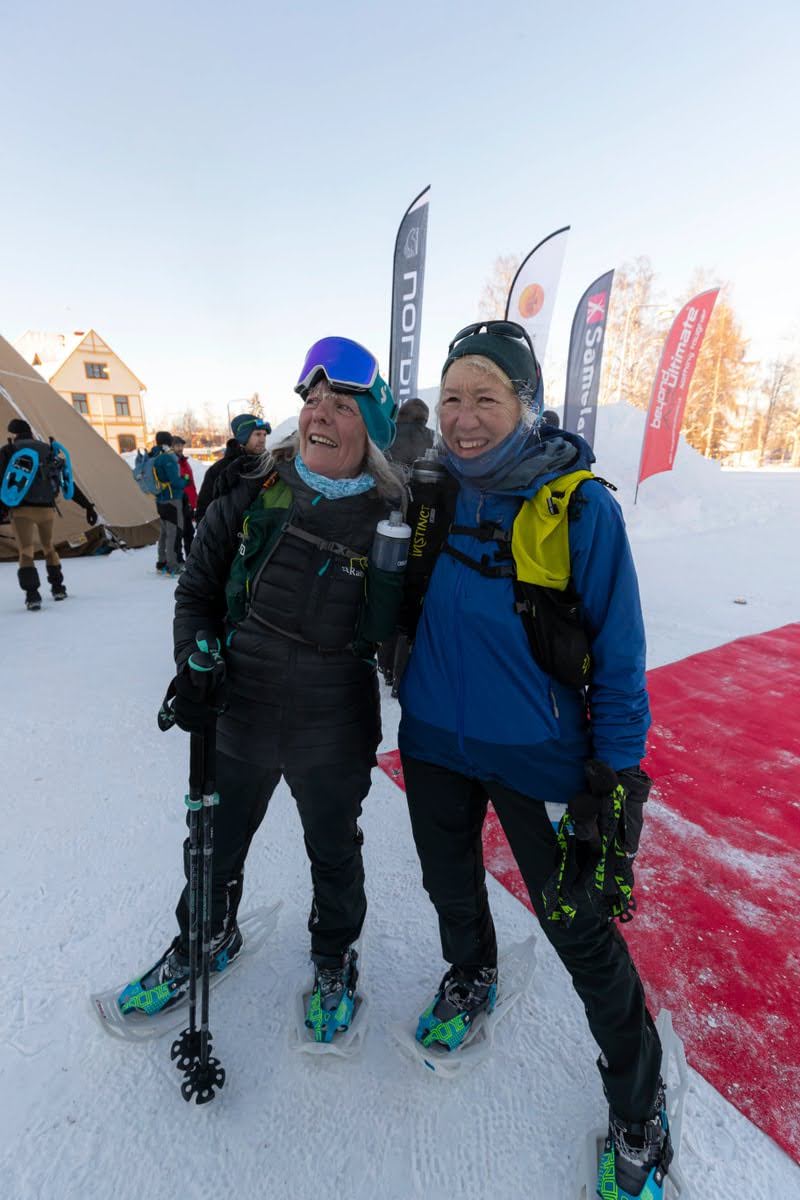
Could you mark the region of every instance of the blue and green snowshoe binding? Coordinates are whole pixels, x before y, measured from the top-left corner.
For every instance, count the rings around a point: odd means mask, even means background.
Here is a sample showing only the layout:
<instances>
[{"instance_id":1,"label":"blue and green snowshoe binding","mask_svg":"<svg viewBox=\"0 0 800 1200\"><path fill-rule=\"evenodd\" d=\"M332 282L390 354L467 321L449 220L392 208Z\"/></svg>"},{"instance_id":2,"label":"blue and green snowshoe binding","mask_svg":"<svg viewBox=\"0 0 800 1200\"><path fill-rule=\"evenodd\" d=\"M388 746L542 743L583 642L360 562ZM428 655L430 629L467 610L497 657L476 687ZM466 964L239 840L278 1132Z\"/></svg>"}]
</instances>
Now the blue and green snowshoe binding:
<instances>
[{"instance_id":1,"label":"blue and green snowshoe binding","mask_svg":"<svg viewBox=\"0 0 800 1200\"><path fill-rule=\"evenodd\" d=\"M419 1017L415 1039L427 1048L437 1044L450 1051L458 1049L470 1033L475 1018L482 1013L490 1014L494 1009L497 993L497 967L480 968L476 974L467 974L453 966L444 977L433 1001Z\"/></svg>"},{"instance_id":2,"label":"blue and green snowshoe binding","mask_svg":"<svg viewBox=\"0 0 800 1200\"><path fill-rule=\"evenodd\" d=\"M127 985L119 995L117 1002L121 1012L125 1015L135 1015L150 1016L175 1006L183 1000L189 989L189 958L182 947L179 935L154 965L140 977ZM212 940L210 968L212 972L222 972L238 954L243 943L238 925L234 923L232 929L225 930Z\"/></svg>"},{"instance_id":3,"label":"blue and green snowshoe binding","mask_svg":"<svg viewBox=\"0 0 800 1200\"><path fill-rule=\"evenodd\" d=\"M611 1111L609 1115L609 1129L598 1170L597 1195L604 1200L664 1200L664 1183L673 1155L666 1109L664 1084L660 1083L655 1115L645 1122L635 1123L621 1122Z\"/></svg>"},{"instance_id":4,"label":"blue and green snowshoe binding","mask_svg":"<svg viewBox=\"0 0 800 1200\"><path fill-rule=\"evenodd\" d=\"M351 1024L355 1010L358 975L358 952L351 946L339 960L326 959L314 963L315 974L313 988L307 1005L305 1021L306 1027L313 1031L315 1042L331 1042L337 1032L347 1030Z\"/></svg>"}]
</instances>

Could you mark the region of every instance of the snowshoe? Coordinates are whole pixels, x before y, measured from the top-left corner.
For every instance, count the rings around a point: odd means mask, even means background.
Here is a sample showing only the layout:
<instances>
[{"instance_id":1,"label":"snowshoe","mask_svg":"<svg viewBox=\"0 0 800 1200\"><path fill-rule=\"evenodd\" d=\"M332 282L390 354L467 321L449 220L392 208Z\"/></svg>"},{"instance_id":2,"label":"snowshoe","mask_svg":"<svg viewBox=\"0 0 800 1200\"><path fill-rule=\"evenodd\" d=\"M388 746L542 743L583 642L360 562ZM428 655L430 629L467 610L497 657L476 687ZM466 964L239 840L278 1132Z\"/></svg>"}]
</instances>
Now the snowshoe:
<instances>
[{"instance_id":1,"label":"snowshoe","mask_svg":"<svg viewBox=\"0 0 800 1200\"><path fill-rule=\"evenodd\" d=\"M38 611L41 609L42 603L41 597L37 590L34 592L28 592L26 595L26 599L25 603L27 611Z\"/></svg>"},{"instance_id":2,"label":"snowshoe","mask_svg":"<svg viewBox=\"0 0 800 1200\"><path fill-rule=\"evenodd\" d=\"M188 964L173 943L159 961L126 986L121 985L90 995L92 1010L102 1026L111 1036L130 1041L147 1040L173 1030L185 1020L188 1003ZM261 948L276 927L281 901L255 910L238 921L238 929L228 946L218 945L214 951L217 964L210 972L210 988L214 988ZM236 940L240 943L234 954L230 952Z\"/></svg>"},{"instance_id":3,"label":"snowshoe","mask_svg":"<svg viewBox=\"0 0 800 1200\"><path fill-rule=\"evenodd\" d=\"M636 1127L627 1126L610 1112L608 1130L596 1129L587 1136L583 1161L579 1162L577 1200L594 1200L598 1196L612 1200L680 1200L686 1191L679 1164L684 1102L688 1086L688 1071L682 1041L674 1032L670 1013L662 1009L655 1024L662 1044L662 1074L664 1082L659 1096L657 1113L652 1119Z\"/></svg>"},{"instance_id":4,"label":"snowshoe","mask_svg":"<svg viewBox=\"0 0 800 1200\"><path fill-rule=\"evenodd\" d=\"M609 1112L609 1127L598 1169L597 1191L599 1196L613 1200L639 1200L640 1196L652 1200L663 1200L665 1179L673 1156L665 1100L664 1083L660 1086L655 1115L646 1121L639 1123L625 1123Z\"/></svg>"},{"instance_id":5,"label":"snowshoe","mask_svg":"<svg viewBox=\"0 0 800 1200\"><path fill-rule=\"evenodd\" d=\"M535 938L531 937L524 942L511 946L500 955L496 978L479 981L477 986L483 993L464 1006L459 998L459 990L450 972L445 976L433 1002L423 1011L415 1026L400 1026L393 1031L394 1040L405 1053L430 1070L440 1075L455 1075L478 1065L491 1053L497 1029L527 989L535 966Z\"/></svg>"},{"instance_id":6,"label":"snowshoe","mask_svg":"<svg viewBox=\"0 0 800 1200\"><path fill-rule=\"evenodd\" d=\"M123 1015L143 1014L148 1017L178 1004L189 991L189 958L177 937L155 964L143 975L126 986L118 997L118 1005ZM242 946L242 936L237 924L233 928L223 932L211 941L210 954L210 972L222 972L238 954Z\"/></svg>"},{"instance_id":7,"label":"snowshoe","mask_svg":"<svg viewBox=\"0 0 800 1200\"><path fill-rule=\"evenodd\" d=\"M338 965L322 965L316 962L313 988L306 1011L305 1025L313 1031L315 1042L332 1042L335 1033L349 1029L354 1013L356 988L358 979L357 952L351 948L346 951Z\"/></svg>"},{"instance_id":8,"label":"snowshoe","mask_svg":"<svg viewBox=\"0 0 800 1200\"><path fill-rule=\"evenodd\" d=\"M296 995L297 1026L293 1042L294 1048L302 1052L327 1053L342 1057L351 1057L360 1050L367 1028L366 998L360 988L360 942L345 952L340 962L314 963L314 978L311 985L305 980L298 987Z\"/></svg>"},{"instance_id":9,"label":"snowshoe","mask_svg":"<svg viewBox=\"0 0 800 1200\"><path fill-rule=\"evenodd\" d=\"M483 967L474 975L467 975L456 967L451 967L444 977L433 1001L419 1017L415 1039L427 1048L436 1043L451 1051L457 1050L466 1038L475 1019L483 1012L490 1016L495 1007L497 992L497 967Z\"/></svg>"}]
</instances>

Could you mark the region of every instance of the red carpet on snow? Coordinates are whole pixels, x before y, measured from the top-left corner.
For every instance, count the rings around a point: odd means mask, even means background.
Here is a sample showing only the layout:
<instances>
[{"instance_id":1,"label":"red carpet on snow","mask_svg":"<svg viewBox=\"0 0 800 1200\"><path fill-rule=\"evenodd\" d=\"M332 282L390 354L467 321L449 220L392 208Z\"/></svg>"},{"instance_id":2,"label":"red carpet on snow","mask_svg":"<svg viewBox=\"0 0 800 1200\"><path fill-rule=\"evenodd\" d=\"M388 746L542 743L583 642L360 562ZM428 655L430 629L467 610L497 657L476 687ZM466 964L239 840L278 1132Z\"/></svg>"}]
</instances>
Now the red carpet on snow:
<instances>
[{"instance_id":1,"label":"red carpet on snow","mask_svg":"<svg viewBox=\"0 0 800 1200\"><path fill-rule=\"evenodd\" d=\"M643 978L652 1012L669 1008L693 1068L800 1163L800 623L743 639L648 672L648 682L653 718L645 764L657 785L649 804L636 872L638 913L623 929ZM486 867L513 894L530 908L528 895L492 807L483 830ZM379 756L380 766L403 787L398 751Z\"/></svg>"}]
</instances>

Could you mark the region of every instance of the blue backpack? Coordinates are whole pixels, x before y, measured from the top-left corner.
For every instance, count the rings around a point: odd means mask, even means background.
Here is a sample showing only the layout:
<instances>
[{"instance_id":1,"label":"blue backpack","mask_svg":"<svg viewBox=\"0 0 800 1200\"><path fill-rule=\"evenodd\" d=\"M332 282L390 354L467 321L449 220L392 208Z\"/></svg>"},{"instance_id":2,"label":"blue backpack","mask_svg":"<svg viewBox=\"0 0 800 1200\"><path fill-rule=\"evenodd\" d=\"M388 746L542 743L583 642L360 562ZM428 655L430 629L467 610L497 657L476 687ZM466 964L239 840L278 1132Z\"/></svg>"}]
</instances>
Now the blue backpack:
<instances>
[{"instance_id":1,"label":"blue backpack","mask_svg":"<svg viewBox=\"0 0 800 1200\"><path fill-rule=\"evenodd\" d=\"M137 453L133 468L133 476L139 487L146 495L159 496L161 488L155 469L155 458L140 448Z\"/></svg>"}]
</instances>

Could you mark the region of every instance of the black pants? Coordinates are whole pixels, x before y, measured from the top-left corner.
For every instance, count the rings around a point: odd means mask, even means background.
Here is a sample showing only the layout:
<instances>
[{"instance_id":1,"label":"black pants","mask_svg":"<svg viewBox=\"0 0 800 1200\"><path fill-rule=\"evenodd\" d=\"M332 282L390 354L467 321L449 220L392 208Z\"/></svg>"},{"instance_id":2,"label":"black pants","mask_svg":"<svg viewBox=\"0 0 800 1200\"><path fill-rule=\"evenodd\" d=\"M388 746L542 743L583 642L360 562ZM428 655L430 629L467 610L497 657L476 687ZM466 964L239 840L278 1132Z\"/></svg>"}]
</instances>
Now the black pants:
<instances>
[{"instance_id":1,"label":"black pants","mask_svg":"<svg viewBox=\"0 0 800 1200\"><path fill-rule=\"evenodd\" d=\"M414 837L423 872L423 883L438 913L444 959L460 967L496 966L498 949L486 891L481 834L489 797L492 801L524 880L542 928L570 975L574 986L585 1007L590 1029L602 1052L598 1065L610 1104L618 1117L632 1122L652 1116L659 1080L662 1048L645 1002L643 989L626 944L613 923L602 918L590 907L578 912L570 928L543 918L542 888L554 869L556 838L543 804L494 782L479 782L438 766L403 756L402 763Z\"/></svg>"},{"instance_id":2,"label":"black pants","mask_svg":"<svg viewBox=\"0 0 800 1200\"><path fill-rule=\"evenodd\" d=\"M313 899L308 926L311 936L311 950L315 960L338 959L360 934L367 908L361 849L363 837L357 823L371 781L369 765L347 763L309 768L299 763L266 770L219 753L217 757L217 789L221 800L214 810L214 840L211 926L215 934L235 918L241 894L244 865L251 841L266 813L268 803L283 774L297 803L311 869ZM187 881L176 911L184 943L188 946L188 840L184 844L184 865Z\"/></svg>"},{"instance_id":3,"label":"black pants","mask_svg":"<svg viewBox=\"0 0 800 1200\"><path fill-rule=\"evenodd\" d=\"M195 533L192 510L188 500L184 495L182 499L183 517L182 528L178 529L176 534L175 549L178 558L188 559Z\"/></svg>"}]
</instances>

